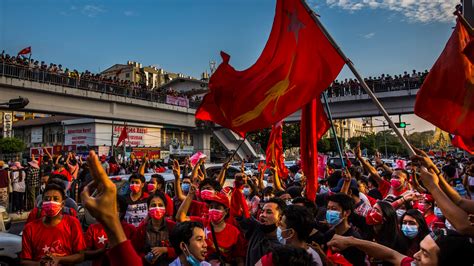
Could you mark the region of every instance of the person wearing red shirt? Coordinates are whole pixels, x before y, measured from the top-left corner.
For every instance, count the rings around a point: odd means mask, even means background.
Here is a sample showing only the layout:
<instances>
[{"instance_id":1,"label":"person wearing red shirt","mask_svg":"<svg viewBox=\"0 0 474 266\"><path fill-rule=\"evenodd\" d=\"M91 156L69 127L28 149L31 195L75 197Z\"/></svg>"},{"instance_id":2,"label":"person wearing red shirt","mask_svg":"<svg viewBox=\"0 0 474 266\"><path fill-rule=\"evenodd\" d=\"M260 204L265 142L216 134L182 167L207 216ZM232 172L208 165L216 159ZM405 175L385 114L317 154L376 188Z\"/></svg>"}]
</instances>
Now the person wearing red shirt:
<instances>
[{"instance_id":1,"label":"person wearing red shirt","mask_svg":"<svg viewBox=\"0 0 474 266\"><path fill-rule=\"evenodd\" d=\"M175 196L173 200L174 210L177 210L181 204L186 198L186 196L189 192L192 185L192 181L190 177L184 176L180 181L181 172L179 164L177 160L173 160L173 173L175 177ZM203 202L197 200L193 200L188 210L188 215L193 216L207 215L208 212L207 205ZM214 188L210 184L200 188L203 190L209 190L213 192ZM217 180L214 184L218 184Z\"/></svg>"},{"instance_id":2,"label":"person wearing red shirt","mask_svg":"<svg viewBox=\"0 0 474 266\"><path fill-rule=\"evenodd\" d=\"M143 259L144 263L147 265L169 265L176 257L175 249L171 247L169 236L176 223L165 216L167 207L168 208L165 196L161 191L156 191L148 200L148 217L139 225L132 241L132 243L138 253Z\"/></svg>"},{"instance_id":3,"label":"person wearing red shirt","mask_svg":"<svg viewBox=\"0 0 474 266\"><path fill-rule=\"evenodd\" d=\"M85 260L92 260L92 265L95 266L105 265L109 265L109 262L105 253L109 245L109 241L105 229L101 223L96 223L89 226L85 235L85 239L87 250L84 252ZM124 218L125 212L127 209L127 204L124 198L117 196L117 207L119 214L121 224L127 238L127 239L131 240L135 234L136 228L132 225L127 223L123 220Z\"/></svg>"},{"instance_id":4,"label":"person wearing red shirt","mask_svg":"<svg viewBox=\"0 0 474 266\"><path fill-rule=\"evenodd\" d=\"M143 191L145 183L145 176L135 173L129 177L130 190L131 190L129 195L125 196L128 206L127 210L125 214L125 220L130 224L132 224L136 227L145 219L148 213L147 201L149 194Z\"/></svg>"},{"instance_id":5,"label":"person wearing red shirt","mask_svg":"<svg viewBox=\"0 0 474 266\"><path fill-rule=\"evenodd\" d=\"M244 259L246 252L246 245L244 237L236 227L225 222L231 212L229 211L230 205L229 199L225 193L219 192L209 195L200 195L206 202L209 208L208 217L194 216L188 217L186 214L196 191L193 186L185 200L181 205L177 213L176 218L178 222L188 221L188 220L200 222L204 225L205 229L206 240L208 247L207 261L214 262L222 262L240 265L244 265ZM216 245L219 249L217 252Z\"/></svg>"},{"instance_id":6,"label":"person wearing red shirt","mask_svg":"<svg viewBox=\"0 0 474 266\"><path fill-rule=\"evenodd\" d=\"M74 264L82 262L84 257L82 252L85 248L85 244L80 223L76 218L68 215L63 215L61 211L64 206L65 193L63 189L56 184L50 184L46 186L43 196L42 210L43 208L47 215L41 219L38 219L26 225L23 231L22 240L22 252L20 253L21 263L24 265L32 265L52 263L55 265L60 264Z\"/></svg>"},{"instance_id":7,"label":"person wearing red shirt","mask_svg":"<svg viewBox=\"0 0 474 266\"><path fill-rule=\"evenodd\" d=\"M172 199L170 198L168 194L166 194L165 187L165 181L163 176L159 174L153 174L150 180L147 185L147 190L149 195L153 195L156 191L160 191L165 195L166 199L166 216L171 217L174 215L174 208Z\"/></svg>"},{"instance_id":8,"label":"person wearing red shirt","mask_svg":"<svg viewBox=\"0 0 474 266\"><path fill-rule=\"evenodd\" d=\"M428 194L423 194L424 198L416 202L413 207L422 213L428 227L432 230L437 223L441 223L442 222L434 213L434 200L432 196Z\"/></svg>"},{"instance_id":9,"label":"person wearing red shirt","mask_svg":"<svg viewBox=\"0 0 474 266\"><path fill-rule=\"evenodd\" d=\"M393 195L397 197L401 195L406 192L409 188L409 184L408 180L409 178L409 174L406 170L402 169L395 169L392 173L391 177L390 182L387 181L382 178L377 171L369 162L362 158L362 154L360 148L360 142L354 150L356 156L363 166L370 174L377 183L378 185L378 189L382 195L383 199L390 195ZM382 160L376 159L377 161Z\"/></svg>"}]
</instances>

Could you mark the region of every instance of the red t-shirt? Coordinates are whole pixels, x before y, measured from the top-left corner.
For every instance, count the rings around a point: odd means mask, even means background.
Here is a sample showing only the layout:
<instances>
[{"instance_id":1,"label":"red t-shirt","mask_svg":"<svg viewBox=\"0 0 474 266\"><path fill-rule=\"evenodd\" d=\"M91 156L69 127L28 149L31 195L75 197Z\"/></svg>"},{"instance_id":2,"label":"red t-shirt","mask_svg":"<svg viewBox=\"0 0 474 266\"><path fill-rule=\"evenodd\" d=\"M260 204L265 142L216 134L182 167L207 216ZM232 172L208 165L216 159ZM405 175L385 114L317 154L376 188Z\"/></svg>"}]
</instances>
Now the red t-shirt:
<instances>
[{"instance_id":1,"label":"red t-shirt","mask_svg":"<svg viewBox=\"0 0 474 266\"><path fill-rule=\"evenodd\" d=\"M168 194L165 194L166 200L166 216L171 217L175 216L174 215L174 205L173 201L169 196Z\"/></svg>"},{"instance_id":2,"label":"red t-shirt","mask_svg":"<svg viewBox=\"0 0 474 266\"><path fill-rule=\"evenodd\" d=\"M84 240L81 226L79 221L74 217L67 215L63 215L59 224L55 226L48 226L44 225L42 219L38 219L26 225L23 231L22 240L22 250L19 258L24 259L38 261L47 254L61 257L76 254L80 251L85 249L86 245Z\"/></svg>"},{"instance_id":3,"label":"red t-shirt","mask_svg":"<svg viewBox=\"0 0 474 266\"><path fill-rule=\"evenodd\" d=\"M391 187L390 182L387 181L382 179L379 185L378 189L382 195L382 198L385 198L388 194L390 190Z\"/></svg>"},{"instance_id":4,"label":"red t-shirt","mask_svg":"<svg viewBox=\"0 0 474 266\"><path fill-rule=\"evenodd\" d=\"M219 232L215 232L216 237L219 248L221 254L224 258L226 262L230 262L239 257L245 257L247 248L247 243L242 234L237 228L231 224L227 223L223 231ZM215 253L216 253L216 249L214 243L209 219L195 216L191 216L189 220L196 221L202 223L205 227L206 240L207 246L208 258Z\"/></svg>"},{"instance_id":5,"label":"red t-shirt","mask_svg":"<svg viewBox=\"0 0 474 266\"><path fill-rule=\"evenodd\" d=\"M105 248L108 244L108 238L106 233L101 223L97 223L89 226L87 231L84 237L85 239L87 249L96 250ZM135 231L135 227L134 226L122 221L121 224L127 239L131 240ZM107 261L104 261L105 256L100 257L92 261L92 265L96 266L105 265L109 265Z\"/></svg>"},{"instance_id":6,"label":"red t-shirt","mask_svg":"<svg viewBox=\"0 0 474 266\"><path fill-rule=\"evenodd\" d=\"M427 224L430 229L433 229L433 225L434 227L435 223L440 222L438 218L434 213L430 213L432 214L427 215L424 217Z\"/></svg>"}]
</instances>

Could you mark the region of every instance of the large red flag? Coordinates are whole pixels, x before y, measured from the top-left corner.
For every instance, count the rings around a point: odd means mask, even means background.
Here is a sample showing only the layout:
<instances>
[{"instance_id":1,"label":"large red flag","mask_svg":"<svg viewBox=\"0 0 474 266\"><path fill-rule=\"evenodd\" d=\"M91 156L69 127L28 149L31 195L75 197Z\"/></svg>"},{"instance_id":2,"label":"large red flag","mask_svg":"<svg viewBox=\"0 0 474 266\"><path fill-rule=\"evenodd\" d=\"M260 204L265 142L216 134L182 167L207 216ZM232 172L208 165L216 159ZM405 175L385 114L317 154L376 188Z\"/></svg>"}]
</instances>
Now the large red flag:
<instances>
[{"instance_id":1,"label":"large red flag","mask_svg":"<svg viewBox=\"0 0 474 266\"><path fill-rule=\"evenodd\" d=\"M474 49L466 48L471 38L462 24L458 21L455 29L442 53L428 75L418 93L415 105L415 114L430 122L441 129L462 138L466 143L474 143L474 66L469 59L473 54L466 55L465 53L473 53Z\"/></svg>"},{"instance_id":2,"label":"large red flag","mask_svg":"<svg viewBox=\"0 0 474 266\"><path fill-rule=\"evenodd\" d=\"M122 142L123 141L128 137L127 128L127 126L125 125L122 130L118 140L116 146L119 146Z\"/></svg>"},{"instance_id":3,"label":"large red flag","mask_svg":"<svg viewBox=\"0 0 474 266\"><path fill-rule=\"evenodd\" d=\"M469 142L471 143L464 141L464 139L462 137L458 136L453 136L455 137L451 139L452 145L461 149L467 152L472 155L474 155L474 142Z\"/></svg>"},{"instance_id":4,"label":"large red flag","mask_svg":"<svg viewBox=\"0 0 474 266\"><path fill-rule=\"evenodd\" d=\"M209 85L210 91L204 98L196 113L196 119L213 121L222 126L233 130L243 136L247 132L268 127L282 120L289 115L295 112L312 99L319 97L320 93L330 85L342 68L344 61L319 28L303 4L301 0L277 0L276 12L271 33L264 50L254 65L244 71L237 71L229 64L230 56L221 52L223 61L212 76Z\"/></svg>"},{"instance_id":5,"label":"large red flag","mask_svg":"<svg viewBox=\"0 0 474 266\"><path fill-rule=\"evenodd\" d=\"M300 133L300 145L301 161L303 172L306 177L306 197L311 200L315 201L318 185L318 159L317 142L325 133L329 129L330 125L325 113L319 97L318 97L303 107L302 111Z\"/></svg>"},{"instance_id":6,"label":"large red flag","mask_svg":"<svg viewBox=\"0 0 474 266\"><path fill-rule=\"evenodd\" d=\"M275 166L278 176L283 179L286 179L288 175L288 170L284 163L284 159L282 139L282 126L283 128L282 122L278 122L276 125L272 126L271 134L270 135L269 140L266 151L266 160L267 166Z\"/></svg>"},{"instance_id":7,"label":"large red flag","mask_svg":"<svg viewBox=\"0 0 474 266\"><path fill-rule=\"evenodd\" d=\"M31 52L31 46L27 47L18 52L18 55L23 55L32 53Z\"/></svg>"}]
</instances>

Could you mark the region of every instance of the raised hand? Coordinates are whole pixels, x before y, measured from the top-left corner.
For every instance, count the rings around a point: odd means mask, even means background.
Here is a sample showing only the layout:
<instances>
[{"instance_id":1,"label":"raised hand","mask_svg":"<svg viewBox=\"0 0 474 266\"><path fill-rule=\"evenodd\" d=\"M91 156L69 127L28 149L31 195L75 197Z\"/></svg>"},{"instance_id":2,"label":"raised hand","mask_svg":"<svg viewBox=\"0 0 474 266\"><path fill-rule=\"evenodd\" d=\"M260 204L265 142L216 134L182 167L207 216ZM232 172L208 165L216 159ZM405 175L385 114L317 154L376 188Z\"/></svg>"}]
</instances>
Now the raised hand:
<instances>
[{"instance_id":1,"label":"raised hand","mask_svg":"<svg viewBox=\"0 0 474 266\"><path fill-rule=\"evenodd\" d=\"M356 148L354 149L354 153L356 157L360 159L361 157L362 159L362 155L360 147L360 142L358 142Z\"/></svg>"},{"instance_id":2,"label":"raised hand","mask_svg":"<svg viewBox=\"0 0 474 266\"><path fill-rule=\"evenodd\" d=\"M173 160L172 170L175 177L178 178L181 176L179 162L177 160Z\"/></svg>"},{"instance_id":3,"label":"raised hand","mask_svg":"<svg viewBox=\"0 0 474 266\"><path fill-rule=\"evenodd\" d=\"M428 170L428 169L424 167L420 167L419 170L420 179L421 179L425 187L429 190L435 186L438 186L439 184L439 178L434 172L434 170Z\"/></svg>"},{"instance_id":4,"label":"raised hand","mask_svg":"<svg viewBox=\"0 0 474 266\"><path fill-rule=\"evenodd\" d=\"M427 168L428 169L434 169L436 172L439 171L436 166L433 162L428 156L425 152L417 148L412 146L412 147L416 153L417 154L411 157L412 162L418 163L419 164Z\"/></svg>"}]
</instances>

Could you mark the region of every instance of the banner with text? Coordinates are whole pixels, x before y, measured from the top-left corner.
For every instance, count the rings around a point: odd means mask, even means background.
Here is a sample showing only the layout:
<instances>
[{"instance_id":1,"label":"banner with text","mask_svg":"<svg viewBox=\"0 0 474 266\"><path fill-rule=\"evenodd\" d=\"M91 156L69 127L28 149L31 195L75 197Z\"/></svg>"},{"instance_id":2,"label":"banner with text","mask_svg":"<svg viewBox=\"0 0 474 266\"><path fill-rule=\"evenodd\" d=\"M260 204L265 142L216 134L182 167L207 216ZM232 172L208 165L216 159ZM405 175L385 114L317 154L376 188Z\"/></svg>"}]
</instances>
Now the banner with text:
<instances>
[{"instance_id":1,"label":"banner with text","mask_svg":"<svg viewBox=\"0 0 474 266\"><path fill-rule=\"evenodd\" d=\"M167 95L166 98L166 103L168 104L180 106L184 107L189 108L189 99L184 97L178 97Z\"/></svg>"}]
</instances>

